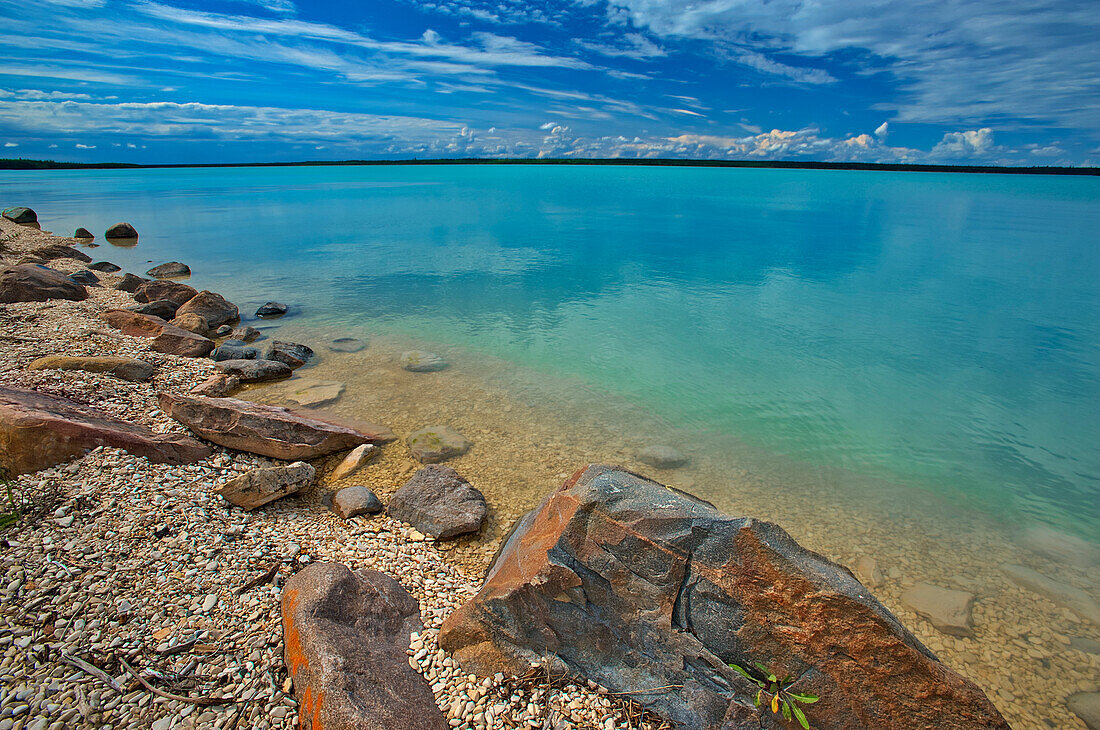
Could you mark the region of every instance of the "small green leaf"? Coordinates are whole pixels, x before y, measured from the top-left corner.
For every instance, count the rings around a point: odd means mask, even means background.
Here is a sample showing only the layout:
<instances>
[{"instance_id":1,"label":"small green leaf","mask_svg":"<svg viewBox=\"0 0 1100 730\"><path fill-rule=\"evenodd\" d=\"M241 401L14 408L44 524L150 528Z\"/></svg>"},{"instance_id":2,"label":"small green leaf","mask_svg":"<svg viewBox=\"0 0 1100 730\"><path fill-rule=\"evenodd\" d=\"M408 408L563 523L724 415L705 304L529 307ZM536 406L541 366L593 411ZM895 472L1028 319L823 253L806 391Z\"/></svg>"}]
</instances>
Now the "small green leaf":
<instances>
[{"instance_id":1,"label":"small green leaf","mask_svg":"<svg viewBox=\"0 0 1100 730\"><path fill-rule=\"evenodd\" d=\"M732 669L746 678L761 687L763 682L750 674L743 668L735 664L728 664Z\"/></svg>"},{"instance_id":2,"label":"small green leaf","mask_svg":"<svg viewBox=\"0 0 1100 730\"><path fill-rule=\"evenodd\" d=\"M760 707L762 704L762 699L763 689L759 689L755 696L754 703L755 707Z\"/></svg>"},{"instance_id":3,"label":"small green leaf","mask_svg":"<svg viewBox=\"0 0 1100 730\"><path fill-rule=\"evenodd\" d=\"M795 705L791 705L791 709L794 714L795 718L804 730L809 730L810 726L806 717L802 710Z\"/></svg>"},{"instance_id":4,"label":"small green leaf","mask_svg":"<svg viewBox=\"0 0 1100 730\"><path fill-rule=\"evenodd\" d=\"M799 702L810 704L816 702L820 699L817 695L806 693L797 693L789 691L785 693Z\"/></svg>"},{"instance_id":5,"label":"small green leaf","mask_svg":"<svg viewBox=\"0 0 1100 730\"><path fill-rule=\"evenodd\" d=\"M785 720L791 720L791 707L786 701L781 702L782 714Z\"/></svg>"}]
</instances>

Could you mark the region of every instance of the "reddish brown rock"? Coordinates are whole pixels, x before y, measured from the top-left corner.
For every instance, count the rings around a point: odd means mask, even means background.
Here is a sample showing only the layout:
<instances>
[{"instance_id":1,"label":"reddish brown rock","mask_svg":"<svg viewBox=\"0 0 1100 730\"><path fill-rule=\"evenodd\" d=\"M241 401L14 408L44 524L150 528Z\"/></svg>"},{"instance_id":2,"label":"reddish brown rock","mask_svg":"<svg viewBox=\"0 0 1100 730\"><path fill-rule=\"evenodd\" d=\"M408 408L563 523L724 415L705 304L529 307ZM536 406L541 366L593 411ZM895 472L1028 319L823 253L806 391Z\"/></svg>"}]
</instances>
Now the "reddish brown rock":
<instances>
[{"instance_id":1,"label":"reddish brown rock","mask_svg":"<svg viewBox=\"0 0 1100 730\"><path fill-rule=\"evenodd\" d=\"M409 666L406 653L412 632L422 628L418 603L394 578L366 568L355 572L342 564L316 563L295 574L286 584L282 596L284 655L299 705L299 725L302 730L447 730L448 724L437 707L428 683Z\"/></svg>"},{"instance_id":2,"label":"reddish brown rock","mask_svg":"<svg viewBox=\"0 0 1100 730\"><path fill-rule=\"evenodd\" d=\"M61 299L75 301L84 301L88 296L86 288L62 273L41 265L31 264L19 264L0 273L0 304L20 302L40 302L52 299Z\"/></svg>"},{"instance_id":3,"label":"reddish brown rock","mask_svg":"<svg viewBox=\"0 0 1100 730\"><path fill-rule=\"evenodd\" d=\"M0 386L0 464L12 474L33 472L75 458L98 446L116 447L158 463L183 464L196 462L210 455L210 449L198 441L181 435L156 434L144 427L119 420L88 406L69 399L33 391Z\"/></svg>"},{"instance_id":4,"label":"reddish brown rock","mask_svg":"<svg viewBox=\"0 0 1100 730\"><path fill-rule=\"evenodd\" d=\"M210 291L204 290L182 304L175 315L178 317L188 314L194 314L204 318L209 328L216 328L224 324L228 324L239 319L239 311L237 306L228 301L219 294Z\"/></svg>"},{"instance_id":5,"label":"reddish brown rock","mask_svg":"<svg viewBox=\"0 0 1100 730\"><path fill-rule=\"evenodd\" d=\"M185 284L168 280L157 280L146 283L139 287L135 293L135 300L141 303L147 303L160 300L168 300L182 305L197 295L197 290Z\"/></svg>"},{"instance_id":6,"label":"reddish brown rock","mask_svg":"<svg viewBox=\"0 0 1100 730\"><path fill-rule=\"evenodd\" d=\"M286 460L309 459L353 448L363 443L379 443L392 440L395 436L386 428L359 422L326 420L283 408L229 398L194 397L163 393L158 397L161 410L207 440L226 447Z\"/></svg>"},{"instance_id":7,"label":"reddish brown rock","mask_svg":"<svg viewBox=\"0 0 1100 730\"><path fill-rule=\"evenodd\" d=\"M100 316L104 321L128 335L152 338L151 349L160 352L188 357L205 357L214 349L215 343L210 339L177 327L158 317L126 310L109 310Z\"/></svg>"},{"instance_id":8,"label":"reddish brown rock","mask_svg":"<svg viewBox=\"0 0 1100 730\"><path fill-rule=\"evenodd\" d=\"M478 595L446 619L439 644L454 655L464 670L480 674L519 673L549 657L555 670L581 675L614 691L628 693L681 728L726 730L791 728L791 724L752 703L757 687L729 668L729 661L751 669L757 661L777 674L795 676L794 691L820 695L820 702L803 706L815 730L849 730L890 727L929 730L1008 729L1008 725L978 687L946 667L843 567L801 547L778 526L754 519L725 517L708 503L620 469L592 465L582 470L519 522L497 556Z\"/></svg>"}]
</instances>

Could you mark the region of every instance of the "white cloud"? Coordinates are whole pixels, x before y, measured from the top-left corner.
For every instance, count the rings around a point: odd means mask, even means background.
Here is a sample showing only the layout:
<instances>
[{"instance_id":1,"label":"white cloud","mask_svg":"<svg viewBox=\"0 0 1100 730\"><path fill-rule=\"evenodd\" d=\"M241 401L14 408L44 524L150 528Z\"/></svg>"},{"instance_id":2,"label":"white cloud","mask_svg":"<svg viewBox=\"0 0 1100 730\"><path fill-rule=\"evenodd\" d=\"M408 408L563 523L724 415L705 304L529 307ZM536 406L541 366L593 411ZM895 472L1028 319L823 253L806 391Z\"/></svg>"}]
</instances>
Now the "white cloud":
<instances>
[{"instance_id":1,"label":"white cloud","mask_svg":"<svg viewBox=\"0 0 1100 730\"><path fill-rule=\"evenodd\" d=\"M957 132L946 133L938 144L932 150L932 156L950 158L971 157L987 155L994 150L993 133L989 127L979 129Z\"/></svg>"},{"instance_id":2,"label":"white cloud","mask_svg":"<svg viewBox=\"0 0 1100 730\"><path fill-rule=\"evenodd\" d=\"M883 122L880 126L875 129L874 134L881 139L885 139L887 137L889 130L888 122Z\"/></svg>"},{"instance_id":3,"label":"white cloud","mask_svg":"<svg viewBox=\"0 0 1100 730\"><path fill-rule=\"evenodd\" d=\"M549 130L557 126L556 122L546 122L537 127L541 130Z\"/></svg>"},{"instance_id":4,"label":"white cloud","mask_svg":"<svg viewBox=\"0 0 1100 730\"><path fill-rule=\"evenodd\" d=\"M16 143L12 142L6 142L4 145L5 148L11 148L20 146Z\"/></svg>"},{"instance_id":5,"label":"white cloud","mask_svg":"<svg viewBox=\"0 0 1100 730\"><path fill-rule=\"evenodd\" d=\"M87 145L78 143L74 145L78 149L87 150L92 149L96 149L97 145Z\"/></svg>"}]
</instances>

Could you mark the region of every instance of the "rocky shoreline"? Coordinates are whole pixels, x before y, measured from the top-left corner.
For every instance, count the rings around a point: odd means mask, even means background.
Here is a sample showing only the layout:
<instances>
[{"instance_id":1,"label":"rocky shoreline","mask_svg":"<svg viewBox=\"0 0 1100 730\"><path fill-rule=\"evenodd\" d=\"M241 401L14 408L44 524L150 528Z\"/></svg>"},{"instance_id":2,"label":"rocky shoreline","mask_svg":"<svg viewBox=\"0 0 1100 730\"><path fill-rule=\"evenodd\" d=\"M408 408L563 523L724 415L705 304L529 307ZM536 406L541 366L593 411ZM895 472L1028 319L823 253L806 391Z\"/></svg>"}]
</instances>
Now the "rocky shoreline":
<instances>
[{"instance_id":1,"label":"rocky shoreline","mask_svg":"<svg viewBox=\"0 0 1100 730\"><path fill-rule=\"evenodd\" d=\"M164 465L107 446L17 478L16 489L29 514L0 536L5 542L3 594L0 730L10 727L292 727L300 718L307 728L319 704L292 681L283 624L288 616L283 587L327 563L391 575L418 602L423 623L397 621L408 637L409 666L425 679L445 727L656 728L669 726L632 699L633 687L604 686L583 680L547 659L482 678L467 673L439 644L443 622L478 593L492 544L478 544L477 530L485 521L485 498L449 466L383 496L390 503L390 515L363 506L355 517L352 496L369 505L373 493L340 497L333 489L356 484L354 475L382 450L404 449L417 466L462 454L472 444L443 425L410 432L404 445L386 445L393 435L364 425L362 445L344 460L347 442L331 456L256 448L257 435L243 441L218 438L227 420L213 415L182 417L178 411L195 390L221 398L251 381L284 377L310 358L308 345L256 342L247 327L232 328L237 308L216 295L170 281L137 294L111 288L119 284L138 292L146 284L105 264L64 257L77 242L0 220L0 262L5 267L52 246L47 266L67 276L96 272L85 299L5 304L0 309L0 388L29 389L82 403L166 438L203 437L216 443L196 464ZM971 598L928 593L930 608L912 607L946 634L968 637ZM456 527L399 495L403 490L462 504ZM409 372L436 372L448 365L432 353L408 352L401 359ZM121 360L151 364L153 372L120 379ZM132 308L176 303L171 322ZM662 469L684 457L657 451L641 460ZM110 368L61 362L61 358L120 358ZM878 569L873 562L855 566L861 580L873 587ZM251 512L257 487L271 500ZM436 727L421 714L406 727ZM233 407L235 425L252 406ZM286 463L296 458L311 460L306 469ZM466 645L452 637L442 642L451 649ZM247 496L230 504L244 481ZM254 475L276 474L257 486ZM356 572L362 585L379 583ZM449 539L472 530L475 537Z\"/></svg>"}]
</instances>

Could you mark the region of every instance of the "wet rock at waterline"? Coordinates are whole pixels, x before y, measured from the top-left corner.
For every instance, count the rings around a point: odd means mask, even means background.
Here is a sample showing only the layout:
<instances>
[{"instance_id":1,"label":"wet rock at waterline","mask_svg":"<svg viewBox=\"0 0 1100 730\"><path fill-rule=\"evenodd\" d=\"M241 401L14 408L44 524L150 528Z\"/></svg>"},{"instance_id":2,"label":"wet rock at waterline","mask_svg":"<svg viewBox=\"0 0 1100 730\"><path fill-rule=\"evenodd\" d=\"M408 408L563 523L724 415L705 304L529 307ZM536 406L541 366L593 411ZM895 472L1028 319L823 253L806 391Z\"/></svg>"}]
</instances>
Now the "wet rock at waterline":
<instances>
[{"instance_id":1,"label":"wet rock at waterline","mask_svg":"<svg viewBox=\"0 0 1100 730\"><path fill-rule=\"evenodd\" d=\"M940 632L954 636L970 637L974 635L972 617L973 594L968 592L944 588L923 582L919 582L901 594L901 602L907 607L930 622Z\"/></svg>"},{"instance_id":2,"label":"wet rock at waterline","mask_svg":"<svg viewBox=\"0 0 1100 730\"><path fill-rule=\"evenodd\" d=\"M267 348L264 354L265 359L283 363L292 368L297 368L303 365L313 357L314 351L306 345L290 342L274 340Z\"/></svg>"},{"instance_id":3,"label":"wet rock at waterline","mask_svg":"<svg viewBox=\"0 0 1100 730\"><path fill-rule=\"evenodd\" d=\"M85 287L64 274L44 266L31 264L21 264L0 272L0 304L23 302L41 302L53 299L61 299L73 301L83 301L89 296Z\"/></svg>"},{"instance_id":4,"label":"wet rock at waterline","mask_svg":"<svg viewBox=\"0 0 1100 730\"><path fill-rule=\"evenodd\" d=\"M225 447L285 460L309 459L351 449L365 443L382 443L394 439L393 432L383 427L361 422L323 419L283 408L229 398L209 398L160 393L159 404L162 411L205 439Z\"/></svg>"},{"instance_id":5,"label":"wet rock at waterline","mask_svg":"<svg viewBox=\"0 0 1100 730\"><path fill-rule=\"evenodd\" d=\"M181 306L196 296L198 292L192 287L181 283L168 280L157 280L142 284L134 294L135 301L142 303L147 303L162 300L169 300Z\"/></svg>"},{"instance_id":6,"label":"wet rock at waterline","mask_svg":"<svg viewBox=\"0 0 1100 730\"><path fill-rule=\"evenodd\" d=\"M431 352L415 350L402 353L399 359L401 366L406 370L412 372L434 372L442 370L449 366L447 361L439 355Z\"/></svg>"},{"instance_id":7,"label":"wet rock at waterline","mask_svg":"<svg viewBox=\"0 0 1100 730\"><path fill-rule=\"evenodd\" d=\"M284 641L284 656L298 704L300 730L448 730L448 723L436 705L429 685L408 663L407 651L412 633L422 628L418 603L396 580L380 572L366 569L355 571L341 564L316 563L295 574L286 584L281 599Z\"/></svg>"},{"instance_id":8,"label":"wet rock at waterline","mask_svg":"<svg viewBox=\"0 0 1100 730\"><path fill-rule=\"evenodd\" d=\"M88 269L95 271L106 273L115 273L121 270L121 267L113 263L105 261L89 264Z\"/></svg>"},{"instance_id":9,"label":"wet rock at waterline","mask_svg":"<svg viewBox=\"0 0 1100 730\"><path fill-rule=\"evenodd\" d=\"M414 457L425 464L436 463L466 453L473 444L460 433L449 426L440 425L427 427L413 432L407 439L407 446Z\"/></svg>"},{"instance_id":10,"label":"wet rock at waterline","mask_svg":"<svg viewBox=\"0 0 1100 730\"><path fill-rule=\"evenodd\" d=\"M664 445L651 445L641 450L637 456L638 460L647 465L661 469L674 469L683 466L687 463L687 458L679 451L672 447Z\"/></svg>"},{"instance_id":11,"label":"wet rock at waterline","mask_svg":"<svg viewBox=\"0 0 1100 730\"><path fill-rule=\"evenodd\" d=\"M326 347L332 352L347 353L355 353L363 350L367 345L366 341L357 338L349 337L342 337L331 340Z\"/></svg>"},{"instance_id":12,"label":"wet rock at waterline","mask_svg":"<svg viewBox=\"0 0 1100 730\"><path fill-rule=\"evenodd\" d=\"M337 481L346 478L357 472L380 453L380 449L375 444L363 444L352 450L337 466L330 475L330 480Z\"/></svg>"},{"instance_id":13,"label":"wet rock at waterline","mask_svg":"<svg viewBox=\"0 0 1100 730\"><path fill-rule=\"evenodd\" d=\"M144 361L132 358L109 356L46 356L33 361L27 365L27 370L43 370L52 369L101 373L129 381L145 381L151 378L155 370L154 366Z\"/></svg>"},{"instance_id":14,"label":"wet rock at waterline","mask_svg":"<svg viewBox=\"0 0 1100 730\"><path fill-rule=\"evenodd\" d=\"M220 337L229 336L233 334L234 332L233 328L228 325L222 325L215 330L215 335ZM238 338L243 340L244 342L243 338Z\"/></svg>"},{"instance_id":15,"label":"wet rock at waterline","mask_svg":"<svg viewBox=\"0 0 1100 730\"><path fill-rule=\"evenodd\" d=\"M331 509L343 519L347 520L357 516L377 514L383 511L383 505L373 491L363 486L352 486L338 490L331 494Z\"/></svg>"},{"instance_id":16,"label":"wet rock at waterline","mask_svg":"<svg viewBox=\"0 0 1100 730\"><path fill-rule=\"evenodd\" d=\"M237 377L243 383L263 382L291 377L292 369L284 363L259 359L228 359L217 363L216 367L225 374Z\"/></svg>"},{"instance_id":17,"label":"wet rock at waterline","mask_svg":"<svg viewBox=\"0 0 1100 730\"><path fill-rule=\"evenodd\" d=\"M820 696L820 702L802 706L815 730L853 730L879 727L1007 730L1008 725L980 689L942 664L844 568L802 547L778 526L753 519L723 516L709 503L623 470L605 466L584 468L520 520L498 553L478 595L447 618L438 641L466 672L520 674L548 660L548 671L575 674L615 692L627 693L679 727L703 730L762 728L789 730L794 725L753 704L757 687L728 667L728 661L750 668L758 661L779 675L797 676L796 690Z\"/></svg>"},{"instance_id":18,"label":"wet rock at waterline","mask_svg":"<svg viewBox=\"0 0 1100 730\"><path fill-rule=\"evenodd\" d=\"M0 386L0 466L12 475L32 472L79 457L96 446L108 446L122 449L157 463L184 464L194 463L210 456L210 449L199 441L179 434L157 434L142 426L123 421L96 409L67 398L21 389Z\"/></svg>"},{"instance_id":19,"label":"wet rock at waterline","mask_svg":"<svg viewBox=\"0 0 1100 730\"><path fill-rule=\"evenodd\" d=\"M287 305L277 302L269 302L256 309L255 316L263 318L274 318L284 316L288 310Z\"/></svg>"},{"instance_id":20,"label":"wet rock at waterline","mask_svg":"<svg viewBox=\"0 0 1100 730\"><path fill-rule=\"evenodd\" d=\"M230 360L253 360L259 358L260 352L257 348L243 344L238 341L233 342L227 341L218 346L211 354L211 358L218 362Z\"/></svg>"},{"instance_id":21,"label":"wet rock at waterline","mask_svg":"<svg viewBox=\"0 0 1100 730\"><path fill-rule=\"evenodd\" d=\"M185 264L178 262L168 262L154 267L148 270L146 274L157 279L176 278L190 276L191 272L190 268Z\"/></svg>"},{"instance_id":22,"label":"wet rock at waterline","mask_svg":"<svg viewBox=\"0 0 1100 730\"><path fill-rule=\"evenodd\" d=\"M138 234L135 228L130 223L124 222L120 222L109 227L105 233L105 237L109 239L134 239L138 238Z\"/></svg>"},{"instance_id":23,"label":"wet rock at waterline","mask_svg":"<svg viewBox=\"0 0 1100 730\"><path fill-rule=\"evenodd\" d=\"M198 293L192 298L182 304L176 316L191 313L204 317L210 327L216 327L236 321L239 317L238 307L227 300L219 294L205 290Z\"/></svg>"},{"instance_id":24,"label":"wet rock at waterline","mask_svg":"<svg viewBox=\"0 0 1100 730\"><path fill-rule=\"evenodd\" d=\"M236 506L248 511L312 486L316 473L314 467L304 462L298 462L285 466L281 466L257 469L230 480L220 487L215 492Z\"/></svg>"},{"instance_id":25,"label":"wet rock at waterline","mask_svg":"<svg viewBox=\"0 0 1100 730\"><path fill-rule=\"evenodd\" d=\"M78 227L75 231L73 237L80 239L94 239L95 236L87 229L83 227Z\"/></svg>"},{"instance_id":26,"label":"wet rock at waterline","mask_svg":"<svg viewBox=\"0 0 1100 730\"><path fill-rule=\"evenodd\" d=\"M0 216L13 222L21 224L26 224L37 223L37 216L34 210L24 206L8 207L0 212Z\"/></svg>"},{"instance_id":27,"label":"wet rock at waterline","mask_svg":"<svg viewBox=\"0 0 1100 730\"><path fill-rule=\"evenodd\" d=\"M234 329L227 333L232 339L239 340L245 343L251 343L260 338L261 332L256 328L249 326L245 326Z\"/></svg>"},{"instance_id":28,"label":"wet rock at waterline","mask_svg":"<svg viewBox=\"0 0 1100 730\"><path fill-rule=\"evenodd\" d=\"M483 494L472 486L451 467L440 465L429 465L418 470L390 499L386 512L394 518L410 524L422 533L441 539L446 539L478 531L487 517L487 506Z\"/></svg>"}]
</instances>

